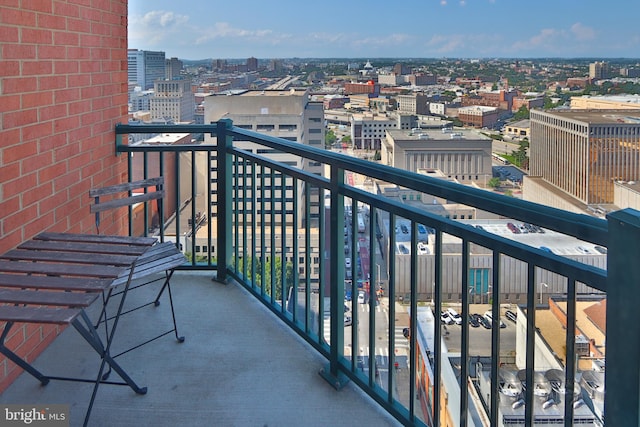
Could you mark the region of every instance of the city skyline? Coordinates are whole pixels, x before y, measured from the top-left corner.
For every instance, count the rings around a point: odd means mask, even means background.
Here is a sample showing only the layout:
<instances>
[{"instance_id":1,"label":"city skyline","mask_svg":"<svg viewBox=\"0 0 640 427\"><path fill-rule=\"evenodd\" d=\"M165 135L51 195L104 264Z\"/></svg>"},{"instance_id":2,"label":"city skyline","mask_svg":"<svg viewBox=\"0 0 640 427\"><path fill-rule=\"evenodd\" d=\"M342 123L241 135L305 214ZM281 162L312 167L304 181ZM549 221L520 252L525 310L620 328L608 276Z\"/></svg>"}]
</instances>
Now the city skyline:
<instances>
[{"instance_id":1,"label":"city skyline","mask_svg":"<svg viewBox=\"0 0 640 427\"><path fill-rule=\"evenodd\" d=\"M557 2L542 0L534 3L499 0L432 0L399 8L393 3L373 1L366 4L326 1L313 10L307 4L285 0L274 4L250 0L243 2L241 11L217 2L182 2L129 0L129 48L165 51L167 56L193 60L209 58L244 58L253 56L260 58L370 58L395 57L420 58L637 58L640 53L640 30L634 20L640 10L640 3L612 0L604 6L594 0Z\"/></svg>"}]
</instances>

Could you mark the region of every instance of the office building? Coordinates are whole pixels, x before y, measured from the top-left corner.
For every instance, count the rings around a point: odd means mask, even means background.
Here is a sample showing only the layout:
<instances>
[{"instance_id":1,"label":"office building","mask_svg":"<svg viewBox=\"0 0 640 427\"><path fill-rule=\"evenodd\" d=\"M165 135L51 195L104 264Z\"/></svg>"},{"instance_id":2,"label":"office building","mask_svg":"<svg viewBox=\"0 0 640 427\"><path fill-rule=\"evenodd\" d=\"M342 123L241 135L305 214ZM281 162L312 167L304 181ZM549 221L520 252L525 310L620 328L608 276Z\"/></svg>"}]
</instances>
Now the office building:
<instances>
[{"instance_id":1,"label":"office building","mask_svg":"<svg viewBox=\"0 0 640 427\"><path fill-rule=\"evenodd\" d=\"M589 78L595 80L606 79L610 77L610 65L606 62L601 62L597 61L589 64Z\"/></svg>"},{"instance_id":2,"label":"office building","mask_svg":"<svg viewBox=\"0 0 640 427\"><path fill-rule=\"evenodd\" d=\"M180 78L180 73L183 67L183 62L175 57L170 58L166 60L165 66L166 68L165 77L167 80L171 80L175 79Z\"/></svg>"},{"instance_id":3,"label":"office building","mask_svg":"<svg viewBox=\"0 0 640 427\"><path fill-rule=\"evenodd\" d=\"M166 119L175 122L193 122L195 113L195 96L191 90L191 80L161 80L155 82L154 89L154 94L150 101L150 110L153 119Z\"/></svg>"},{"instance_id":4,"label":"office building","mask_svg":"<svg viewBox=\"0 0 640 427\"><path fill-rule=\"evenodd\" d=\"M324 148L324 111L322 102L310 102L308 90L286 90L244 91L239 93L220 96L210 96L204 99L205 123L215 122L221 119L231 119L235 126L318 148ZM241 144L243 148L262 155L266 155L283 163L294 165L316 175L323 175L322 165L299 157L290 153L275 152L247 141ZM285 193L281 195L280 184L271 183L268 177L268 193L274 202L277 210L281 209L283 200L287 211L287 225L293 226L293 182L285 183ZM316 204L309 218L299 215L300 224L306 219L318 217L318 193L316 188L313 195L316 199ZM296 204L303 209L305 203ZM303 194L301 186L298 195ZM257 193L261 188L253 188ZM211 168L215 166L213 158ZM205 141L212 139L209 135Z\"/></svg>"},{"instance_id":5,"label":"office building","mask_svg":"<svg viewBox=\"0 0 640 427\"><path fill-rule=\"evenodd\" d=\"M560 192L573 199L585 209L590 206L614 203L614 182L619 181L638 181L640 177L640 110L566 110L546 111L532 110L531 114L530 175L539 178L556 192ZM553 203L553 198L547 199L536 191L528 192L525 178L525 197L529 200L542 200L546 203Z\"/></svg>"},{"instance_id":6,"label":"office building","mask_svg":"<svg viewBox=\"0 0 640 427\"><path fill-rule=\"evenodd\" d=\"M385 164L401 169L416 172L421 169L438 169L448 178L464 182L483 180L492 175L491 162L491 139L475 131L461 130L457 131L417 129L408 131L395 129L388 129L381 150L381 161Z\"/></svg>"},{"instance_id":7,"label":"office building","mask_svg":"<svg viewBox=\"0 0 640 427\"><path fill-rule=\"evenodd\" d=\"M157 51L147 51L135 49L128 49L128 78L129 82L134 82L144 90L153 89L155 80L161 80L165 78L165 52Z\"/></svg>"},{"instance_id":8,"label":"office building","mask_svg":"<svg viewBox=\"0 0 640 427\"><path fill-rule=\"evenodd\" d=\"M248 58L246 63L247 67L247 71L251 72L252 71L257 71L258 69L258 62L257 58L253 57L249 57L251 58Z\"/></svg>"},{"instance_id":9,"label":"office building","mask_svg":"<svg viewBox=\"0 0 640 427\"><path fill-rule=\"evenodd\" d=\"M415 117L407 114L385 114L364 113L360 114L354 114L350 116L351 130L351 139L354 148L373 150L377 150L381 148L381 143L385 137L385 131L388 129L403 129L408 130L412 128L416 122Z\"/></svg>"},{"instance_id":10,"label":"office building","mask_svg":"<svg viewBox=\"0 0 640 427\"><path fill-rule=\"evenodd\" d=\"M398 111L402 113L418 115L425 115L429 114L428 96L423 94L415 93L417 94L402 95L398 95L396 99L398 103Z\"/></svg>"},{"instance_id":11,"label":"office building","mask_svg":"<svg viewBox=\"0 0 640 427\"><path fill-rule=\"evenodd\" d=\"M478 105L479 106L469 106L458 108L458 117L464 126L469 126L479 128L491 128L497 123L499 114L498 108Z\"/></svg>"}]
</instances>

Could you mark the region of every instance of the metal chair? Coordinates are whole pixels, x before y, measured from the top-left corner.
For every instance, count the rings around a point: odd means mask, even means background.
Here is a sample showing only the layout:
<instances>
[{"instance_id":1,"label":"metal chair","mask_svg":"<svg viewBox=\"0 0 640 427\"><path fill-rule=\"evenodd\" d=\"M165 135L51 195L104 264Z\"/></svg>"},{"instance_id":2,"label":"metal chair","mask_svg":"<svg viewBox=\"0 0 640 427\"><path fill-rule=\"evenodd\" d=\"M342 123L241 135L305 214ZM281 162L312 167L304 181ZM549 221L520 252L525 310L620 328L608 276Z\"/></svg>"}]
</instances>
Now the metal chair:
<instances>
[{"instance_id":1,"label":"metal chair","mask_svg":"<svg viewBox=\"0 0 640 427\"><path fill-rule=\"evenodd\" d=\"M186 263L187 259L172 242L158 242L149 249L136 260L134 269L131 273L131 281L136 284L128 289L131 290L162 281L162 286L154 300L126 310L122 314L130 313L152 304L157 307L160 303L160 299L166 289L168 295L173 323L173 328L113 356L117 357L168 334L173 332L178 342L183 342L185 338L178 333L170 281L175 268ZM163 225L163 199L165 195L163 176L132 182L91 189L89 195L95 200L89 209L95 216L96 231L100 235L100 214L106 211L126 207L132 210L135 205L142 203L157 202L157 216L160 229ZM114 281L111 290L103 298L103 309L99 318L98 323L110 321L105 308L109 299L121 293L116 290L117 286L127 283L130 271L126 271Z\"/></svg>"}]
</instances>

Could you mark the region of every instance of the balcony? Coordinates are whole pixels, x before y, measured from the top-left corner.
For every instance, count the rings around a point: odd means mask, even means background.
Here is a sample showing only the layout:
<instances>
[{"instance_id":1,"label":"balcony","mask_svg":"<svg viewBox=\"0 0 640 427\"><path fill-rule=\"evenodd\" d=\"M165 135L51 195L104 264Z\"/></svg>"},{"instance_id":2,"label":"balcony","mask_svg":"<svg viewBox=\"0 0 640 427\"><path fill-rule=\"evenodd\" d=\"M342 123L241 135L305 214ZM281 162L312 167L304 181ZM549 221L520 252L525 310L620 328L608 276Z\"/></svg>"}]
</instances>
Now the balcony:
<instances>
[{"instance_id":1,"label":"balcony","mask_svg":"<svg viewBox=\"0 0 640 427\"><path fill-rule=\"evenodd\" d=\"M268 425L300 425L300 417L305 416L304 425L316 426L352 424L355 420L374 426L394 425L394 419L353 384L338 393L317 374L324 361L304 340L274 319L273 315L236 283L226 285L212 282L211 272L185 271L175 274L172 283L173 294L180 334L185 336L185 343L178 343L171 334L117 358L139 385L148 387L148 394L138 396L128 387L105 385L100 386L90 420L89 426ZM1 403L70 404L71 426L82 425L93 384L53 381L45 387L28 374L24 374L0 396ZM35 365L48 373L75 376L80 372L93 375L99 362L92 350L73 328L69 328L39 357ZM170 313L161 311L167 307L162 305L156 308L149 307L122 318L118 343L121 349L149 331L149 336L171 324ZM129 294L131 306L138 300L146 302L155 295L150 287L143 287ZM112 373L110 380L118 380L117 374ZM73 348L76 353L70 357L69 348Z\"/></svg>"},{"instance_id":2,"label":"balcony","mask_svg":"<svg viewBox=\"0 0 640 427\"><path fill-rule=\"evenodd\" d=\"M130 234L153 234L180 246L191 261L175 274L179 327L188 340L182 345L162 340L142 348L126 361L133 375L143 376L150 393L140 398L115 387L102 387L91 420L97 423L116 412L125 422L145 419L162 424L205 424L213 419L238 424L291 424L304 411L304 425L386 424L481 426L511 422L568 425L620 425L638 417L638 343L628 337L640 337L633 313L640 300L635 278L640 274L639 212L627 210L611 213L606 220L566 212L349 157L234 127L228 120L209 125L117 126L116 151L128 154L130 180L161 173L167 177L169 210L166 217L152 218L144 206L130 216ZM586 329L580 306L585 301L606 302L606 401L584 362L605 363L580 337ZM25 374L1 396L3 403L58 399L81 408L86 397L81 387L55 384L43 388ZM151 132L200 133L212 136L199 145L122 145L122 134ZM454 221L431 210L425 198L448 200L497 217L489 226L475 227L472 221ZM545 236L587 252L562 256L537 241L542 235L512 238L507 220L546 230ZM440 328L439 313L454 307L464 320L476 310L489 318L487 329L473 327L466 321ZM556 332L562 331L557 347L543 340L548 314L562 313ZM55 349L72 336L62 335L36 363L65 365ZM325 165L329 177L311 173L299 166L310 163ZM500 327L507 308L518 313L516 321ZM289 161L271 159L260 151L290 155ZM589 249L607 247L607 256ZM136 328L152 324L141 319Z\"/></svg>"}]
</instances>

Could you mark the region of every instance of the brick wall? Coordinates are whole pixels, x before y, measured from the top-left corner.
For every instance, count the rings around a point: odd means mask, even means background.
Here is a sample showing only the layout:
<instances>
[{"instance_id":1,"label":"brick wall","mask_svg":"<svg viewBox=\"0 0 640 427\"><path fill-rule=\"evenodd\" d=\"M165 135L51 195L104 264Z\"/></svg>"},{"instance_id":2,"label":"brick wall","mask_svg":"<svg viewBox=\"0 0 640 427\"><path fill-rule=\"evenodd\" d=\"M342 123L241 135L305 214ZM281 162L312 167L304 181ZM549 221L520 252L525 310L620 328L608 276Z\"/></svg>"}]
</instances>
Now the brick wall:
<instances>
[{"instance_id":1,"label":"brick wall","mask_svg":"<svg viewBox=\"0 0 640 427\"><path fill-rule=\"evenodd\" d=\"M114 127L117 122L127 122L127 0L3 0L0 5L0 254L44 230L64 232L94 232L93 218L89 213L88 189L93 186L113 184L125 180L126 165L123 157L114 156ZM33 360L59 332L56 327L41 327L33 325L15 325L7 342L29 361ZM0 392L22 372L11 362L0 358Z\"/></svg>"}]
</instances>

